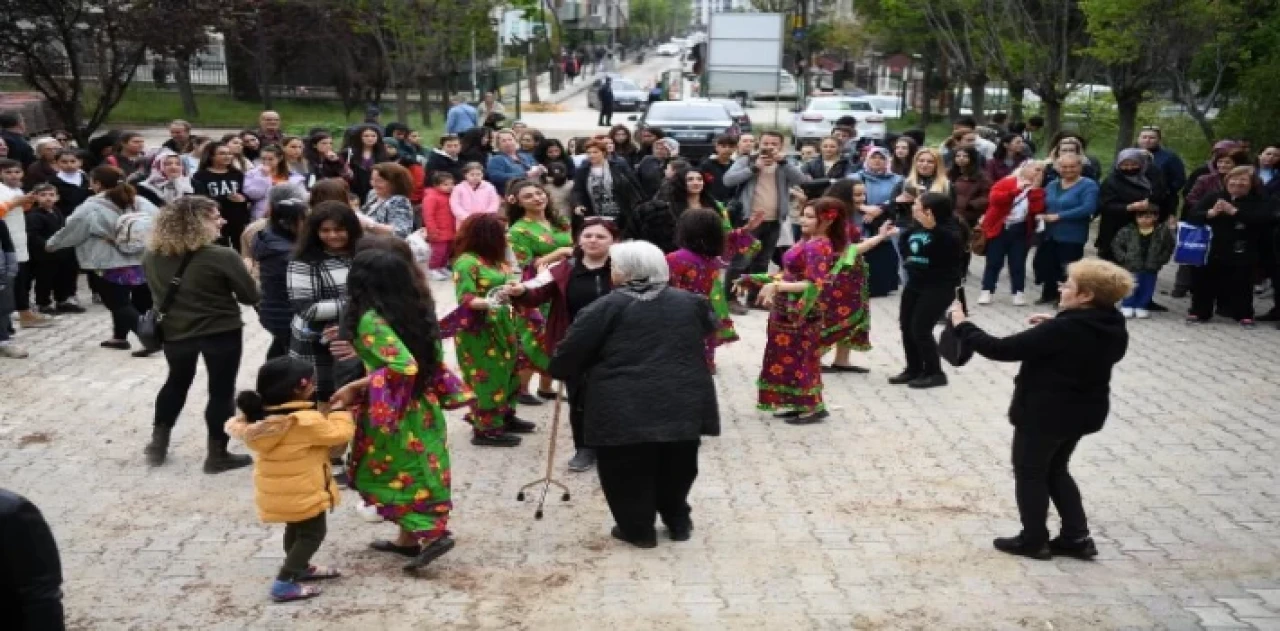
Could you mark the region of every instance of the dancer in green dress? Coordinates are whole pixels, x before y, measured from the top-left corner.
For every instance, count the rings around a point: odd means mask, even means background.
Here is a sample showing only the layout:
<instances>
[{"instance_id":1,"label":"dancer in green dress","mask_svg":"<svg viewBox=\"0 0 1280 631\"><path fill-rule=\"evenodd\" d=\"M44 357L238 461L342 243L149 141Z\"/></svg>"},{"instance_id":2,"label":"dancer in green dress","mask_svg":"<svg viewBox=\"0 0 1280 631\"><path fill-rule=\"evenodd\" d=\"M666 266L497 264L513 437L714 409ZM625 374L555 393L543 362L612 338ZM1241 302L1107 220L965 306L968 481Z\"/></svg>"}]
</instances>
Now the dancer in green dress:
<instances>
[{"instance_id":1,"label":"dancer in green dress","mask_svg":"<svg viewBox=\"0 0 1280 631\"><path fill-rule=\"evenodd\" d=\"M532 278L541 268L571 257L573 250L573 239L569 221L560 215L543 186L534 180L522 180L510 185L505 212L509 225L508 238L520 268L518 272L524 278ZM544 305L536 318L521 318L522 346L531 365L540 375L538 396L550 399L555 397L551 378L545 373L549 360L544 324L548 311ZM536 405L542 402L527 392L532 373L527 371L521 377L518 399L521 403Z\"/></svg>"},{"instance_id":2,"label":"dancer in green dress","mask_svg":"<svg viewBox=\"0 0 1280 631\"><path fill-rule=\"evenodd\" d=\"M490 298L490 293L514 279L513 271L505 261L506 242L505 227L500 217L488 213L470 216L460 227L456 243L459 254L453 265L458 309L448 319L454 322L457 358L463 377L476 394L476 403L465 419L473 426L472 444L484 446L516 446L522 441L511 433L531 433L537 426L514 416L520 390L520 370L528 362L525 346L536 346L530 325L509 306Z\"/></svg>"},{"instance_id":3,"label":"dancer in green dress","mask_svg":"<svg viewBox=\"0 0 1280 631\"><path fill-rule=\"evenodd\" d=\"M455 546L447 526L451 508L451 478L444 409L453 409L471 402L471 393L443 363L434 310L429 291L408 261L388 250L370 250L355 256L350 273L351 290L343 327L354 332L352 344L368 375L345 386L332 396L334 402L354 407L357 425L348 472L354 488L384 519L395 522L400 528L396 541L374 541L372 548L412 558L405 570L422 568Z\"/></svg>"}]
</instances>

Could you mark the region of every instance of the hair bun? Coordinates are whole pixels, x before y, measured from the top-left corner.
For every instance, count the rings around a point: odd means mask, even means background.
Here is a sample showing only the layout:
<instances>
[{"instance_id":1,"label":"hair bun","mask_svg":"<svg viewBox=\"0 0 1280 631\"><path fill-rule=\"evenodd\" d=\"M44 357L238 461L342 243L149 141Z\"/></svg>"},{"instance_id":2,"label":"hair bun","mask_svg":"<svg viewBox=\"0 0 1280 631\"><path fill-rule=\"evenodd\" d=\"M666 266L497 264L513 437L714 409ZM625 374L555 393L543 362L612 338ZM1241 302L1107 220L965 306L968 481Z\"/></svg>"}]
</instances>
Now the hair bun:
<instances>
[{"instance_id":1,"label":"hair bun","mask_svg":"<svg viewBox=\"0 0 1280 631\"><path fill-rule=\"evenodd\" d=\"M239 393L236 397L235 402L237 406L249 421L256 421L262 419L265 413L263 401L261 396L258 392L246 390Z\"/></svg>"}]
</instances>

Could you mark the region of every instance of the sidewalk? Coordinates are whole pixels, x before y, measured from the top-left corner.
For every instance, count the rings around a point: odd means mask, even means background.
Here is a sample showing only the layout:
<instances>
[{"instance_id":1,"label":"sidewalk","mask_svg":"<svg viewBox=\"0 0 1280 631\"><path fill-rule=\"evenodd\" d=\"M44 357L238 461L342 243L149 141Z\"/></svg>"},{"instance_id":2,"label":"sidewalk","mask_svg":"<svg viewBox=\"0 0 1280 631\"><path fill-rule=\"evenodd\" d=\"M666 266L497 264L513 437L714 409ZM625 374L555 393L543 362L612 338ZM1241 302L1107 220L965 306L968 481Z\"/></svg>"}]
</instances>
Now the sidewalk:
<instances>
[{"instance_id":1,"label":"sidewalk","mask_svg":"<svg viewBox=\"0 0 1280 631\"><path fill-rule=\"evenodd\" d=\"M595 74L589 73L580 74L573 84L563 86L561 90L555 92L551 92L551 73L547 71L538 76L537 84L541 103L560 104L586 91L591 84ZM504 105L513 107L517 88L515 83L502 86L501 91ZM645 64L638 64L633 61L628 61L620 64L614 74L626 74L635 70L642 68ZM519 91L522 105L529 103L527 77L520 82ZM646 60L653 61L653 57L646 53Z\"/></svg>"}]
</instances>

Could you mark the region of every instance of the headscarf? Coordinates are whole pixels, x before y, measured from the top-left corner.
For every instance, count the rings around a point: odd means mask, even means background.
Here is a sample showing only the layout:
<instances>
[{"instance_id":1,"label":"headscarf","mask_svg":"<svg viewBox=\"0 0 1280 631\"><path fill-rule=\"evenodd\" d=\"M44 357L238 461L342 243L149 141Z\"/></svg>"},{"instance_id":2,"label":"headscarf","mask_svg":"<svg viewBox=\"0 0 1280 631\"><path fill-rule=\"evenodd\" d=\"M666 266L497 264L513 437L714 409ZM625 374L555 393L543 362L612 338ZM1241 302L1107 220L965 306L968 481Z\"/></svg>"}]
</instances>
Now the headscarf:
<instances>
[{"instance_id":1,"label":"headscarf","mask_svg":"<svg viewBox=\"0 0 1280 631\"><path fill-rule=\"evenodd\" d=\"M656 144L662 144L668 148L671 158L676 158L679 154L680 145L677 141L671 138L660 138L653 143Z\"/></svg>"},{"instance_id":2,"label":"headscarf","mask_svg":"<svg viewBox=\"0 0 1280 631\"><path fill-rule=\"evenodd\" d=\"M870 172L868 167L870 163L865 159L871 157L872 155L879 154L885 159L885 173L890 172L890 165L892 158L892 154L888 148L877 146L872 146L866 153L864 160L864 170ZM876 175L882 175L882 173L876 173L872 172Z\"/></svg>"},{"instance_id":3,"label":"headscarf","mask_svg":"<svg viewBox=\"0 0 1280 631\"><path fill-rule=\"evenodd\" d=\"M1207 164L1210 173L1216 173L1216 164L1217 160L1229 154L1233 151L1239 148L1239 143L1233 140L1221 140L1214 144L1211 153L1211 157Z\"/></svg>"},{"instance_id":4,"label":"headscarf","mask_svg":"<svg viewBox=\"0 0 1280 631\"><path fill-rule=\"evenodd\" d=\"M1145 150L1137 148L1128 148L1123 150L1118 154L1116 162L1113 168L1113 176L1117 176L1137 187L1150 193L1153 188L1145 173L1150 163L1150 154ZM1136 175L1130 175L1120 170L1120 164L1126 161L1133 161L1138 163L1139 169Z\"/></svg>"}]
</instances>

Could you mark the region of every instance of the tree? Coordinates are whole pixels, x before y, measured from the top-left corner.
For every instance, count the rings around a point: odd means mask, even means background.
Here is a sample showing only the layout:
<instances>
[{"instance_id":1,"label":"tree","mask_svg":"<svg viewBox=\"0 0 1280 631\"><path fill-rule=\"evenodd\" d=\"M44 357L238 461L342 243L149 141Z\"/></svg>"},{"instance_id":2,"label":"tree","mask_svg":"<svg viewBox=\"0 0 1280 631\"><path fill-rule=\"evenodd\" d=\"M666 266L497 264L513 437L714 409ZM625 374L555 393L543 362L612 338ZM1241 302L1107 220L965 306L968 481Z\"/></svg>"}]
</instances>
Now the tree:
<instances>
[{"instance_id":1,"label":"tree","mask_svg":"<svg viewBox=\"0 0 1280 631\"><path fill-rule=\"evenodd\" d=\"M937 86L937 62L943 56L936 34L917 13L900 0L871 0L859 5L859 10L864 19L868 33L876 42L879 49L888 53L920 53L923 65L921 125L927 126L932 120L933 95Z\"/></svg>"},{"instance_id":2,"label":"tree","mask_svg":"<svg viewBox=\"0 0 1280 631\"><path fill-rule=\"evenodd\" d=\"M936 35L938 41L952 67L959 71L970 91L972 115L980 122L984 116L986 85L989 79L988 71L993 62L984 38L985 26L979 23L984 20L978 0L897 0L912 3L923 13L927 23ZM959 98L954 103L959 104Z\"/></svg>"},{"instance_id":3,"label":"tree","mask_svg":"<svg viewBox=\"0 0 1280 631\"><path fill-rule=\"evenodd\" d=\"M24 81L45 96L52 108L82 146L104 122L123 96L145 56L145 45L138 36L136 22L148 8L134 0L0 0L0 20L8 26L0 30L0 56L17 61Z\"/></svg>"},{"instance_id":4,"label":"tree","mask_svg":"<svg viewBox=\"0 0 1280 631\"><path fill-rule=\"evenodd\" d=\"M211 44L213 31L233 31L238 25L232 16L242 13L245 0L225 0L215 3L198 0L145 0L146 10L135 26L151 53L174 59L174 77L186 118L196 118L199 113L192 84L190 71L193 60Z\"/></svg>"}]
</instances>

